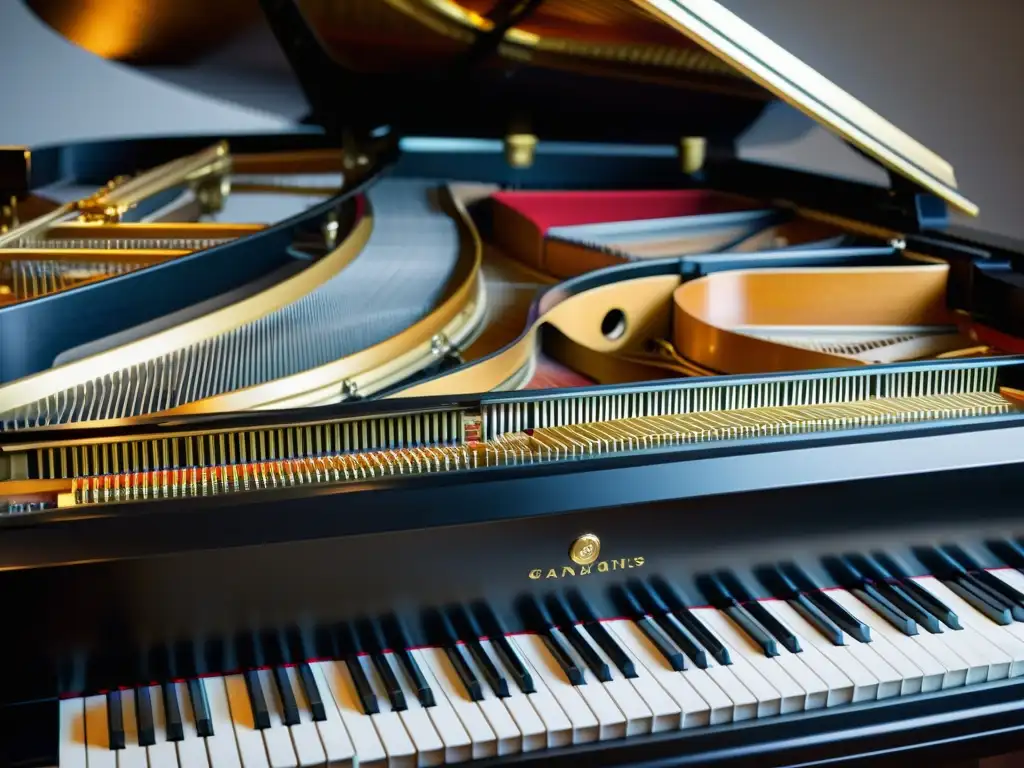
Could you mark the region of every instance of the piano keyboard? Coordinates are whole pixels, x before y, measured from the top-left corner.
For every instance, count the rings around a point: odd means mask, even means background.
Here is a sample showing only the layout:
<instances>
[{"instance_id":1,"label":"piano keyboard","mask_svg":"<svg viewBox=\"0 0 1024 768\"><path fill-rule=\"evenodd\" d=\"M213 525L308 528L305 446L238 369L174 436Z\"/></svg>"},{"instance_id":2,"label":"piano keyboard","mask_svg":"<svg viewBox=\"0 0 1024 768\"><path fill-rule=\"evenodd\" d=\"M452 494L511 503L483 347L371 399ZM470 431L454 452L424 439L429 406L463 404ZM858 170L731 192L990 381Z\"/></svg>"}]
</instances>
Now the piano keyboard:
<instances>
[{"instance_id":1,"label":"piano keyboard","mask_svg":"<svg viewBox=\"0 0 1024 768\"><path fill-rule=\"evenodd\" d=\"M756 575L774 597L755 600L729 571L702 576L696 582L711 605L687 606L671 586L657 579L615 587L623 617L597 620L576 602L554 595L524 602L534 632L505 634L485 607L437 613L439 645L409 648L373 631L375 642L353 630L341 656L65 699L59 705L59 768L276 768L331 765L435 766L684 729L695 730L813 710L827 710L1024 676L1024 573L1012 567L982 569L961 547L950 546L914 552L933 574L911 577L886 554L833 557L824 566L843 587L819 588L808 570L789 562L761 568ZM1010 541L990 545L1003 561L1024 568L1024 549Z\"/></svg>"}]
</instances>

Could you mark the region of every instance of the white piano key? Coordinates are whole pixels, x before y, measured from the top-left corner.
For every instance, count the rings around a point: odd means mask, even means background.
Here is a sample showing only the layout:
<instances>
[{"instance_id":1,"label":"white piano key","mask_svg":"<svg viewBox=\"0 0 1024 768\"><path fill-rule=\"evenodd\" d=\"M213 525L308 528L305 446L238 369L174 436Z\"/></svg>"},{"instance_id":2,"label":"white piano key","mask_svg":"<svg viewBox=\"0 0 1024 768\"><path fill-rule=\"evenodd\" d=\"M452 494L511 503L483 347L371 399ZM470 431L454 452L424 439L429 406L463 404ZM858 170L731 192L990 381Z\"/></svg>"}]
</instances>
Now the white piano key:
<instances>
[{"instance_id":1,"label":"white piano key","mask_svg":"<svg viewBox=\"0 0 1024 768\"><path fill-rule=\"evenodd\" d=\"M566 647L578 667L585 670L584 675L585 684L576 686L575 689L598 720L602 740L622 738L627 735L627 719L606 690L601 685L583 661L576 653L568 641ZM547 658L546 664L558 664L548 647L544 646L536 649L536 653ZM559 667L560 674L564 674Z\"/></svg>"},{"instance_id":2,"label":"white piano key","mask_svg":"<svg viewBox=\"0 0 1024 768\"><path fill-rule=\"evenodd\" d=\"M199 737L193 712L189 702L189 696L187 684L183 682L173 683L181 717L183 735L183 739L174 743L179 765L183 768L239 768L240 763L230 718L230 712L223 712L221 707L215 710L209 690L211 686L207 686L207 697L214 729L214 736L207 739ZM216 687L220 691L219 703L223 705L223 684L218 680ZM217 748L219 744L225 744L229 742L230 749ZM221 736L222 731L228 735Z\"/></svg>"},{"instance_id":3,"label":"white piano key","mask_svg":"<svg viewBox=\"0 0 1024 768\"><path fill-rule=\"evenodd\" d=\"M546 688L573 725L573 744L593 742L605 738L601 723L577 691L577 687L572 685L561 668L547 650L542 639L534 634L522 634L509 638L527 665L531 669L536 686Z\"/></svg>"},{"instance_id":4,"label":"white piano key","mask_svg":"<svg viewBox=\"0 0 1024 768\"><path fill-rule=\"evenodd\" d=\"M88 764L86 741L85 698L75 698L60 701L59 708L59 729L58 762L59 768L87 768Z\"/></svg>"},{"instance_id":5,"label":"white piano key","mask_svg":"<svg viewBox=\"0 0 1024 768\"><path fill-rule=\"evenodd\" d=\"M497 756L499 751L497 737L477 703L471 700L457 673L450 663L443 649L439 648L422 648L411 652L424 669L424 676L429 671L438 688L433 688L436 698L446 698L470 738L473 759Z\"/></svg>"},{"instance_id":6,"label":"white piano key","mask_svg":"<svg viewBox=\"0 0 1024 768\"><path fill-rule=\"evenodd\" d=\"M312 664L320 673L328 687L321 689L321 695L326 696L329 692L331 701L335 707L351 741L356 763L360 766L382 766L386 764L387 754L384 746L369 715L363 713L356 689L350 673L345 663L341 661L325 661Z\"/></svg>"},{"instance_id":7,"label":"white piano key","mask_svg":"<svg viewBox=\"0 0 1024 768\"><path fill-rule=\"evenodd\" d=\"M786 678L780 686L781 692L751 663L751 659L766 658L762 650L737 628L730 624L718 610L709 608L690 609L717 637L720 642L729 649L732 663L729 668L758 701L757 717L765 717L800 710L805 699L805 693L781 672L781 677Z\"/></svg>"},{"instance_id":8,"label":"white piano key","mask_svg":"<svg viewBox=\"0 0 1024 768\"><path fill-rule=\"evenodd\" d=\"M285 673L298 709L300 721L298 725L288 727L298 765L304 768L308 766L320 766L325 764L327 758L317 725L313 720L311 708L300 683L297 668L293 666L285 667Z\"/></svg>"},{"instance_id":9,"label":"white piano key","mask_svg":"<svg viewBox=\"0 0 1024 768\"><path fill-rule=\"evenodd\" d=\"M523 737L519 728L509 711L493 692L472 654L467 652L465 656L466 662L470 670L481 683L481 699L476 702L495 735L497 739L499 756L519 753L523 751ZM451 665L451 661L446 658L445 663Z\"/></svg>"},{"instance_id":10,"label":"white piano key","mask_svg":"<svg viewBox=\"0 0 1024 768\"><path fill-rule=\"evenodd\" d=\"M135 690L123 690L120 694L125 742L125 748L117 751L117 768L147 768L147 760L146 749L139 745L135 703Z\"/></svg>"},{"instance_id":11,"label":"white piano key","mask_svg":"<svg viewBox=\"0 0 1024 768\"><path fill-rule=\"evenodd\" d=\"M964 632L971 634L976 646L981 648L990 647L1002 652L1009 661L1008 677L1024 676L1024 639L1014 632L997 624L954 593L939 580L931 576L916 578L915 581L944 603L957 614Z\"/></svg>"},{"instance_id":12,"label":"white piano key","mask_svg":"<svg viewBox=\"0 0 1024 768\"><path fill-rule=\"evenodd\" d=\"M422 768L443 764L445 758L445 744L437 732L426 709L423 708L415 693L415 689L409 685L404 672L397 658L391 653L385 653L384 657L390 665L395 677L403 691L407 709L399 713L400 718L416 749L418 765Z\"/></svg>"},{"instance_id":13,"label":"white piano key","mask_svg":"<svg viewBox=\"0 0 1024 768\"><path fill-rule=\"evenodd\" d=\"M773 609L784 602L777 600L770 600L762 603L766 610L770 613L790 632L799 640L801 651L795 654L779 645L780 656L776 659L797 683L808 692L808 709L835 706L841 704L851 703L853 699L853 684L836 666L820 653L815 645L804 638L796 627L792 626L785 616ZM810 671L811 677L804 676L803 670Z\"/></svg>"},{"instance_id":14,"label":"white piano key","mask_svg":"<svg viewBox=\"0 0 1024 768\"><path fill-rule=\"evenodd\" d=\"M650 708L633 685L633 681L626 678L603 650L590 636L586 629L581 627L581 634L597 656L608 666L612 679L607 682L601 682L592 677L587 684L599 685L605 689L626 719L627 736L651 733L654 729L654 714ZM679 726L679 710L670 699L668 701L670 708L675 710L675 727ZM668 730L667 723L661 723L659 730ZM613 639L617 636L611 632ZM670 717L670 712L664 718Z\"/></svg>"},{"instance_id":15,"label":"white piano key","mask_svg":"<svg viewBox=\"0 0 1024 768\"><path fill-rule=\"evenodd\" d=\"M903 677L879 652L875 642L863 643L852 637L848 637L848 643L845 647L854 658L864 666L878 682L877 700L882 700L903 695L905 684Z\"/></svg>"},{"instance_id":16,"label":"white piano key","mask_svg":"<svg viewBox=\"0 0 1024 768\"><path fill-rule=\"evenodd\" d=\"M804 709L809 710L824 708L828 705L829 693L829 688L826 684L807 663L808 658L803 650L798 654L792 653L779 642L778 646L779 656L770 659L782 669L786 674L805 694Z\"/></svg>"},{"instance_id":17,"label":"white piano key","mask_svg":"<svg viewBox=\"0 0 1024 768\"><path fill-rule=\"evenodd\" d=\"M688 670L683 673L701 695L706 695L700 685L700 673L702 673L733 702L732 715L732 720L736 722L755 719L761 716L761 705L759 700L741 680L730 666L723 666L712 660L709 655L707 667L703 669Z\"/></svg>"},{"instance_id":18,"label":"white piano key","mask_svg":"<svg viewBox=\"0 0 1024 768\"><path fill-rule=\"evenodd\" d=\"M230 711L230 718L243 768L269 768L269 759L261 732L255 728L255 721L244 676L239 673L219 678L208 678L204 680L209 698L218 681L222 681ZM211 768L216 765L212 752L210 752ZM217 724L214 723L214 734L218 734Z\"/></svg>"},{"instance_id":19,"label":"white piano key","mask_svg":"<svg viewBox=\"0 0 1024 768\"><path fill-rule=\"evenodd\" d=\"M88 696L84 701L84 711L87 765L91 768L115 768L117 764L116 752L110 749L106 696L102 695Z\"/></svg>"},{"instance_id":20,"label":"white piano key","mask_svg":"<svg viewBox=\"0 0 1024 768\"><path fill-rule=\"evenodd\" d=\"M380 712L370 716L388 756L388 768L415 768L418 763L417 750L404 725L399 713L391 710L391 704L384 685L369 656L358 656L358 660L374 694L380 703Z\"/></svg>"},{"instance_id":21,"label":"white piano key","mask_svg":"<svg viewBox=\"0 0 1024 768\"><path fill-rule=\"evenodd\" d=\"M611 659L591 637L587 630L581 627L580 634L583 639L607 666L612 678L605 683L590 675L586 685L603 688L614 703L616 709L621 712L626 720L626 736L632 736L650 732L653 727L653 717L649 708L629 680L624 677L622 672L611 663Z\"/></svg>"},{"instance_id":22,"label":"white piano key","mask_svg":"<svg viewBox=\"0 0 1024 768\"><path fill-rule=\"evenodd\" d=\"M889 624L848 591L838 589L830 591L829 595L852 615L871 629L871 646L883 659L895 669L902 679L901 695L937 690L941 687L944 670L921 649L919 656L926 660L919 662L928 667L930 671L926 673L899 648L890 641L890 634L885 627Z\"/></svg>"},{"instance_id":23,"label":"white piano key","mask_svg":"<svg viewBox=\"0 0 1024 768\"><path fill-rule=\"evenodd\" d=\"M628 640L631 632L641 632L634 622L627 620L604 621L604 627L620 648L633 664L636 676L627 680L652 714L652 732L675 730L683 727L684 712L682 707L648 669L645 663L637 654ZM702 707L706 716L709 712L707 705L690 688L691 700L696 699L698 708Z\"/></svg>"},{"instance_id":24,"label":"white piano key","mask_svg":"<svg viewBox=\"0 0 1024 768\"><path fill-rule=\"evenodd\" d=\"M510 682L510 699L523 699L532 707L542 723L546 737L545 746L549 748L571 745L573 741L573 724L554 698L545 684L538 679L538 675L524 659L516 644L509 638L509 652L516 655L523 667L529 671L534 685L534 692L525 695L516 683ZM493 653L494 647L489 644L492 657L501 655ZM498 669L505 669L503 659Z\"/></svg>"},{"instance_id":25,"label":"white piano key","mask_svg":"<svg viewBox=\"0 0 1024 768\"><path fill-rule=\"evenodd\" d=\"M1009 673L1010 660L1008 656L995 647L985 642L970 629L952 630L944 627L942 637L947 646L968 666L966 685L972 685L1006 678Z\"/></svg>"},{"instance_id":26,"label":"white piano key","mask_svg":"<svg viewBox=\"0 0 1024 768\"><path fill-rule=\"evenodd\" d=\"M153 718L155 743L145 747L147 755L149 768L178 768L178 758L174 743L167 740L167 736L164 703L163 693L160 686L150 686L149 695Z\"/></svg>"},{"instance_id":27,"label":"white piano key","mask_svg":"<svg viewBox=\"0 0 1024 768\"><path fill-rule=\"evenodd\" d=\"M544 723L532 705L512 679L508 680L509 697L496 697L500 704L505 707L521 734L522 752L528 752L546 748L548 739ZM480 641L480 646L490 659L495 668L507 678L508 674L498 654L489 640ZM494 695L487 685L488 691L484 693ZM481 672L478 664L476 670L479 676Z\"/></svg>"},{"instance_id":28,"label":"white piano key","mask_svg":"<svg viewBox=\"0 0 1024 768\"><path fill-rule=\"evenodd\" d=\"M1019 592L1024 592L1024 574L1013 568L1000 568L989 571L991 574ZM1024 624L1015 620L1010 626L1014 627L1018 637L1024 640Z\"/></svg>"},{"instance_id":29,"label":"white piano key","mask_svg":"<svg viewBox=\"0 0 1024 768\"><path fill-rule=\"evenodd\" d=\"M998 568L990 571L990 573L1012 587L1019 592L1024 593L1024 574L1013 568Z\"/></svg>"},{"instance_id":30,"label":"white piano key","mask_svg":"<svg viewBox=\"0 0 1024 768\"><path fill-rule=\"evenodd\" d=\"M333 700L329 684L319 663L310 665L310 670L320 695L324 708L326 720L316 723L328 765L332 768L347 768L355 765L355 750L344 723ZM303 700L308 705L304 695Z\"/></svg>"},{"instance_id":31,"label":"white piano key","mask_svg":"<svg viewBox=\"0 0 1024 768\"><path fill-rule=\"evenodd\" d=\"M676 704L681 714L679 727L688 728L704 726L730 721L732 717L732 702L715 686L709 682L716 692L711 703L706 701L690 684L682 672L672 669L668 662L634 622L623 620L605 623L633 658L639 675L656 683ZM688 667L693 665L688 659Z\"/></svg>"},{"instance_id":32,"label":"white piano key","mask_svg":"<svg viewBox=\"0 0 1024 768\"><path fill-rule=\"evenodd\" d=\"M805 661L826 684L830 690L827 706L874 700L878 693L878 680L842 646L836 646L826 638L797 611L783 600L768 600L761 604L798 638ZM847 636L847 642L857 642L852 638Z\"/></svg>"},{"instance_id":33,"label":"white piano key","mask_svg":"<svg viewBox=\"0 0 1024 768\"><path fill-rule=\"evenodd\" d=\"M418 666L426 684L433 694L435 705L424 709L443 743L445 763L463 762L472 759L473 755L471 739L447 697L437 683L431 670L415 651L411 651L410 655ZM396 673L411 707L414 699L416 705L422 706L415 694L415 686L402 666Z\"/></svg>"},{"instance_id":34,"label":"white piano key","mask_svg":"<svg viewBox=\"0 0 1024 768\"><path fill-rule=\"evenodd\" d=\"M894 627L880 615L861 603L866 613L859 618L871 627L873 637L883 636L890 644L900 650L923 674L922 691L926 692L946 688L960 687L966 684L968 669L967 664L954 653L943 641L944 633L933 635L924 628L919 626L917 636L909 636Z\"/></svg>"},{"instance_id":35,"label":"white piano key","mask_svg":"<svg viewBox=\"0 0 1024 768\"><path fill-rule=\"evenodd\" d=\"M271 768L297 768L298 762L289 731L283 721L283 707L272 671L268 669L261 669L257 673L266 703L269 717L270 727L260 731L263 738Z\"/></svg>"}]
</instances>

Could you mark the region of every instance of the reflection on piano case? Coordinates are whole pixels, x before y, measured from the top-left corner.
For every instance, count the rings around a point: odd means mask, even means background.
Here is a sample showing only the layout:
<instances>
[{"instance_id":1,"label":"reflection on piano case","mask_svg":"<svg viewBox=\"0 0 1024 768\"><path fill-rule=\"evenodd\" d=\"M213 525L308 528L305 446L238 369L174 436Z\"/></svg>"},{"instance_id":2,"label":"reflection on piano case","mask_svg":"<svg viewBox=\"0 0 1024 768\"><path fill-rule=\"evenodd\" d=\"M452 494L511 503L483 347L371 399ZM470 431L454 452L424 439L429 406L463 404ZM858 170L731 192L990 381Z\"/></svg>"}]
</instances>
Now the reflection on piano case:
<instances>
[{"instance_id":1,"label":"reflection on piano case","mask_svg":"<svg viewBox=\"0 0 1024 768\"><path fill-rule=\"evenodd\" d=\"M974 214L949 165L709 0L515 3L265 0L261 3L310 100L319 130L289 135L132 140L0 151L0 361L0 591L11 620L0 637L6 668L0 688L1 761L17 766L239 766L509 764L803 765L847 758L925 762L997 754L1019 746L1024 648L1024 540L1018 523L1024 464L1024 323L1020 271L1023 248L948 224L947 206ZM890 171L888 190L737 160L735 139L774 97L794 104Z\"/></svg>"}]
</instances>

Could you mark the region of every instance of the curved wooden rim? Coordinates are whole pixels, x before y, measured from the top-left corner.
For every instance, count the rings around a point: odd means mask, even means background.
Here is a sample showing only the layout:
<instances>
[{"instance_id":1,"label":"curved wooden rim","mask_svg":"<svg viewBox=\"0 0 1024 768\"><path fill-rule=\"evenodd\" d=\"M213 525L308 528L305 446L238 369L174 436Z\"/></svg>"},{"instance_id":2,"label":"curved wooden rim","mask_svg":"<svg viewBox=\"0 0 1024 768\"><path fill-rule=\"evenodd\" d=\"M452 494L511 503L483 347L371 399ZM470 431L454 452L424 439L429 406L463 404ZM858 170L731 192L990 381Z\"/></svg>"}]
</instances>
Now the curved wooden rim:
<instances>
[{"instance_id":1,"label":"curved wooden rim","mask_svg":"<svg viewBox=\"0 0 1024 768\"><path fill-rule=\"evenodd\" d=\"M867 364L847 356L798 348L743 333L743 328L762 326L956 326L956 318L945 306L948 264L925 264L918 266L803 268L728 271L716 273L684 283L674 292L673 344L682 357L708 369L730 373L744 373L848 367Z\"/></svg>"}]
</instances>

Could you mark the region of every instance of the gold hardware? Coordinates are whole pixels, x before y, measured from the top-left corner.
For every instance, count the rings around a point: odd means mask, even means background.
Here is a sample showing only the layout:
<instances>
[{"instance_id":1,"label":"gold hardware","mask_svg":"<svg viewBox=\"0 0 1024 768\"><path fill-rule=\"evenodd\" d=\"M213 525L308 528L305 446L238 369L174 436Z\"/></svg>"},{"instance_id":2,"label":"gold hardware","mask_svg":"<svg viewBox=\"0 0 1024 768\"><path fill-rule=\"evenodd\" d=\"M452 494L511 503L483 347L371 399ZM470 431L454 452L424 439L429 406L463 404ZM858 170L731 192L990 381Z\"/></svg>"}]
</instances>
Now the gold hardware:
<instances>
[{"instance_id":1,"label":"gold hardware","mask_svg":"<svg viewBox=\"0 0 1024 768\"><path fill-rule=\"evenodd\" d=\"M9 202L0 206L0 233L5 233L18 226L19 222L18 220L17 197L11 196Z\"/></svg>"},{"instance_id":2,"label":"gold hardware","mask_svg":"<svg viewBox=\"0 0 1024 768\"><path fill-rule=\"evenodd\" d=\"M333 212L326 216L324 223L322 225L321 230L324 240L325 247L330 250L336 249L340 230L340 225L337 213Z\"/></svg>"},{"instance_id":3,"label":"gold hardware","mask_svg":"<svg viewBox=\"0 0 1024 768\"><path fill-rule=\"evenodd\" d=\"M694 174L700 171L703 167L706 159L707 145L707 140L702 137L683 137L680 142L680 157L683 171L687 174Z\"/></svg>"},{"instance_id":4,"label":"gold hardware","mask_svg":"<svg viewBox=\"0 0 1024 768\"><path fill-rule=\"evenodd\" d=\"M361 169L365 169L371 165L371 159L369 154L359 143L351 131L344 131L342 138L342 148L343 168L347 171L355 171Z\"/></svg>"},{"instance_id":5,"label":"gold hardware","mask_svg":"<svg viewBox=\"0 0 1024 768\"><path fill-rule=\"evenodd\" d=\"M598 536L588 533L580 536L573 542L569 550L569 556L571 560L579 565L588 565L596 561L600 554L601 545Z\"/></svg>"},{"instance_id":6,"label":"gold hardware","mask_svg":"<svg viewBox=\"0 0 1024 768\"><path fill-rule=\"evenodd\" d=\"M154 195L175 187L187 184L192 186L202 207L215 211L223 204L223 197L230 190L225 185L232 166L227 142L222 141L204 150L189 156L176 159L131 178L120 177L92 196L77 203L81 222L114 223L120 221L123 215L140 202Z\"/></svg>"},{"instance_id":7,"label":"gold hardware","mask_svg":"<svg viewBox=\"0 0 1024 768\"><path fill-rule=\"evenodd\" d=\"M521 133L506 136L504 141L505 157L511 167L523 169L531 167L534 163L536 146L538 141L536 135Z\"/></svg>"}]
</instances>

